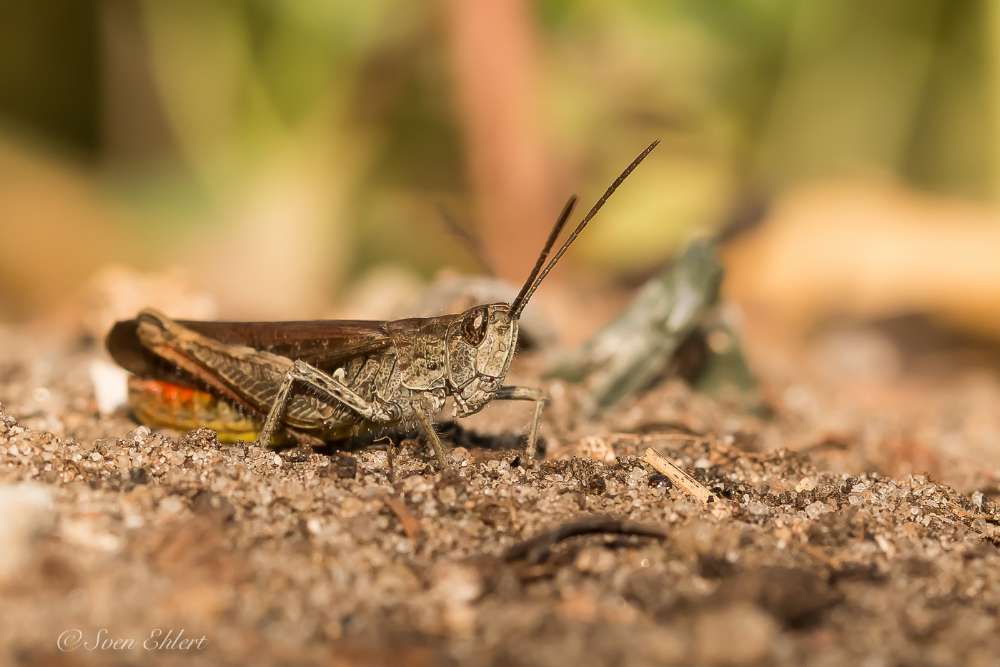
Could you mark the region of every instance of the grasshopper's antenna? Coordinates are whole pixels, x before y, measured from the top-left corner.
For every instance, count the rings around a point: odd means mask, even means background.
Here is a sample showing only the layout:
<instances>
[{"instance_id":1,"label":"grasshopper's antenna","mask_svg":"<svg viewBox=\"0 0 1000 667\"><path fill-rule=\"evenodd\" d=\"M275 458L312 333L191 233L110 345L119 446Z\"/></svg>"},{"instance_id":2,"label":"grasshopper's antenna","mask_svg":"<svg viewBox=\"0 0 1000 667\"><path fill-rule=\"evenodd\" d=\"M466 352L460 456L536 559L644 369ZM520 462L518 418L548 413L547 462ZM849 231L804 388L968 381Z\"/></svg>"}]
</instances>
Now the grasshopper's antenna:
<instances>
[{"instance_id":1,"label":"grasshopper's antenna","mask_svg":"<svg viewBox=\"0 0 1000 667\"><path fill-rule=\"evenodd\" d=\"M565 252L620 185L661 141L657 140L649 145L620 175L613 183L568 238L553 258L539 274L539 268L547 256L555 237L565 221L562 217L550 236L549 240L527 282L517 297L511 304L509 317L515 320L519 318L522 310L534 292ZM568 209L572 207L568 205L564 212L563 217L568 217ZM575 201L575 197L570 199L571 203Z\"/></svg>"},{"instance_id":2,"label":"grasshopper's antenna","mask_svg":"<svg viewBox=\"0 0 1000 667\"><path fill-rule=\"evenodd\" d=\"M542 268L546 259L562 229L570 216L578 198L574 195L569 198L552 230L528 278L519 293L510 305L510 312L515 313L512 318L517 319L523 306L523 302L527 300L527 295L531 287Z\"/></svg>"}]
</instances>

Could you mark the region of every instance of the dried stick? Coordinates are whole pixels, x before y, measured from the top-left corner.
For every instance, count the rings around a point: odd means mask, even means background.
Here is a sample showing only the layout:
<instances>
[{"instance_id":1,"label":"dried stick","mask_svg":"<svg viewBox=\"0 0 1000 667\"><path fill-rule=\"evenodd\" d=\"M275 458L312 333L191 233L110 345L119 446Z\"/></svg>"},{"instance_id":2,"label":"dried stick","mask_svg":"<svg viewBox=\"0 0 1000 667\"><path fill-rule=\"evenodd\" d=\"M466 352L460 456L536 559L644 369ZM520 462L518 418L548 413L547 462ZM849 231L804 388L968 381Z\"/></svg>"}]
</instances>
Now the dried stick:
<instances>
[{"instance_id":1,"label":"dried stick","mask_svg":"<svg viewBox=\"0 0 1000 667\"><path fill-rule=\"evenodd\" d=\"M659 472L668 477L677 488L695 497L706 505L711 501L715 500L714 494L706 487L651 448L647 448L643 459Z\"/></svg>"}]
</instances>

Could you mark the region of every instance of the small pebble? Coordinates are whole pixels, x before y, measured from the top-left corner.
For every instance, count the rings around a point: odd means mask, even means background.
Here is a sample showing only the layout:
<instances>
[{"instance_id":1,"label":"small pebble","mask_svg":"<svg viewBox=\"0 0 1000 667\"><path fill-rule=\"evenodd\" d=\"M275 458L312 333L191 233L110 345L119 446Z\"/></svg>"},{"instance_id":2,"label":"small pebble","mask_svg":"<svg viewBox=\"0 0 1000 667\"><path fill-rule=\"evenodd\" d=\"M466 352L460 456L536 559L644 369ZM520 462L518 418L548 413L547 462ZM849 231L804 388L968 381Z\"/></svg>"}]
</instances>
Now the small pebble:
<instances>
[{"instance_id":1,"label":"small pebble","mask_svg":"<svg viewBox=\"0 0 1000 667\"><path fill-rule=\"evenodd\" d=\"M176 496L167 496L160 501L159 506L161 511L167 514L179 514L184 508L184 502Z\"/></svg>"},{"instance_id":2,"label":"small pebble","mask_svg":"<svg viewBox=\"0 0 1000 667\"><path fill-rule=\"evenodd\" d=\"M673 484L669 478L665 475L657 473L658 474L651 475L648 480L648 484L649 488L656 488L669 489L673 487Z\"/></svg>"}]
</instances>

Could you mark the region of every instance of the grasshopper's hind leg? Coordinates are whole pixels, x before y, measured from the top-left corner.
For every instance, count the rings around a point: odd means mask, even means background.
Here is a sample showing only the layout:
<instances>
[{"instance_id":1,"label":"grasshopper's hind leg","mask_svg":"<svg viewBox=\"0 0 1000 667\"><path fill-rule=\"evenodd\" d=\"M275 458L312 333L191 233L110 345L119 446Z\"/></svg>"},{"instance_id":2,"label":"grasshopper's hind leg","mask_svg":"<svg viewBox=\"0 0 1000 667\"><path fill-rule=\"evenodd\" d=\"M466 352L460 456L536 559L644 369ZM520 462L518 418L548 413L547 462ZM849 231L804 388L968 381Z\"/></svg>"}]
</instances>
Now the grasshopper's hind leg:
<instances>
[{"instance_id":1,"label":"grasshopper's hind leg","mask_svg":"<svg viewBox=\"0 0 1000 667\"><path fill-rule=\"evenodd\" d=\"M545 401L543 392L537 388L514 386L503 386L496 392L495 400L530 400L535 401L535 409L529 433L525 455L529 462L535 461L538 432Z\"/></svg>"},{"instance_id":2,"label":"grasshopper's hind leg","mask_svg":"<svg viewBox=\"0 0 1000 667\"><path fill-rule=\"evenodd\" d=\"M285 376L266 419L264 427L258 439L258 445L266 447L274 430L280 421L283 412L288 402L293 384L297 381L320 391L353 410L368 421L375 423L384 423L393 421L397 417L387 410L367 401L338 380L300 360L296 360Z\"/></svg>"},{"instance_id":3,"label":"grasshopper's hind leg","mask_svg":"<svg viewBox=\"0 0 1000 667\"><path fill-rule=\"evenodd\" d=\"M264 426L258 438L257 445L265 448L269 446L271 437L280 420L280 416L284 409L286 404L295 378L290 371L285 377L280 387L274 402L270 410L267 414Z\"/></svg>"}]
</instances>

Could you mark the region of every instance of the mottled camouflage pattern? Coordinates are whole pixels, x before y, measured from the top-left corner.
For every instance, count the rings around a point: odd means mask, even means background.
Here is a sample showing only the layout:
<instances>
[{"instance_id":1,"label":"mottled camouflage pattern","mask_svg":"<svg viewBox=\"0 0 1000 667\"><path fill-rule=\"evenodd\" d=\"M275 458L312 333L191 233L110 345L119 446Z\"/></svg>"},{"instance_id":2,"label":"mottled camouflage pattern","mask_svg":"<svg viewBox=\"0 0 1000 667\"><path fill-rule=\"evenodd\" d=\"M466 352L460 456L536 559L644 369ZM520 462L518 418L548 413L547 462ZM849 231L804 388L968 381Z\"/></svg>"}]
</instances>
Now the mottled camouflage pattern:
<instances>
[{"instance_id":1,"label":"mottled camouflage pattern","mask_svg":"<svg viewBox=\"0 0 1000 667\"><path fill-rule=\"evenodd\" d=\"M324 437L342 437L375 428L417 420L417 410L428 416L440 413L449 394L455 398L454 416L465 417L480 411L494 399L506 376L515 350L518 330L517 322L509 319L506 303L476 307L457 315L386 322L382 326L389 343L383 350L346 359L328 374L377 410L384 418L367 419L347 403L308 393L292 393L280 421L291 428L322 432ZM223 397L256 413L265 414L277 397L278 389L294 363L293 359L249 346L221 342L197 332L150 308L139 314L136 332L143 346L201 380Z\"/></svg>"}]
</instances>

